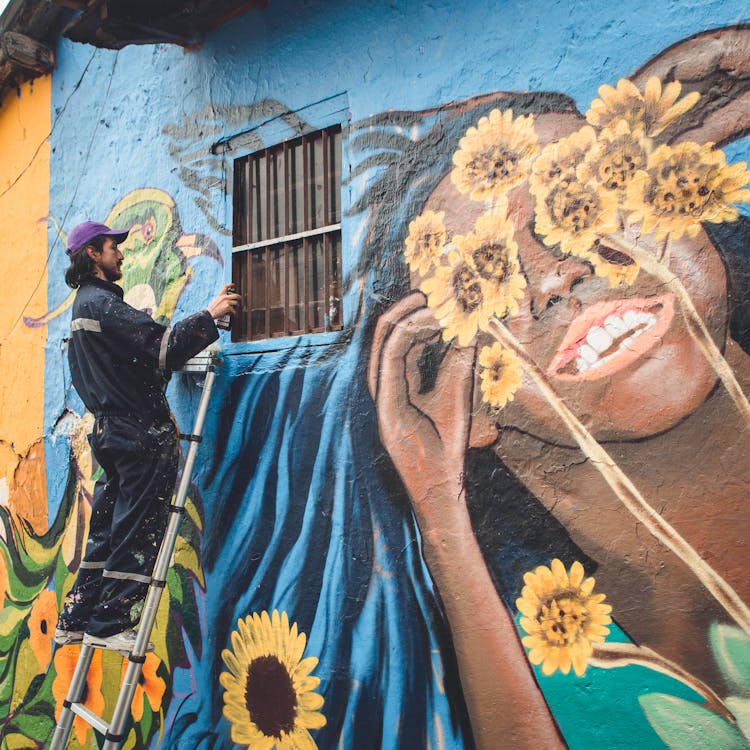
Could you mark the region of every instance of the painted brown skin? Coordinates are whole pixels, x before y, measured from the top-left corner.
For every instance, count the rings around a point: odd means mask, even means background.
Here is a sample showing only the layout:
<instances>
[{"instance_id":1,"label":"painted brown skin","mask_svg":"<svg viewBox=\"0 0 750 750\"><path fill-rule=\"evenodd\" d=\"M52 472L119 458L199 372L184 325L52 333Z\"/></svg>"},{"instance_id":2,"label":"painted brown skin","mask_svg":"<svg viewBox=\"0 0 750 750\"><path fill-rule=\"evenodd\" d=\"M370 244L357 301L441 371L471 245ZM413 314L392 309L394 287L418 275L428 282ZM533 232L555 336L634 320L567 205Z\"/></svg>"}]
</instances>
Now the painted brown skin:
<instances>
[{"instance_id":1,"label":"painted brown skin","mask_svg":"<svg viewBox=\"0 0 750 750\"><path fill-rule=\"evenodd\" d=\"M606 592L616 619L637 642L650 646L714 686L723 689L708 650L707 631L711 621L728 619L689 569L640 527L573 443L567 431L540 394L526 383L500 414L494 414L481 402L474 347L448 351L432 391L420 395L418 362L426 343L438 339L440 329L418 291L398 302L378 321L368 379L376 406L381 437L409 493L422 535L424 555L443 601L456 646L462 681L478 747L495 747L512 732L520 748L558 741L552 723L545 720L525 657L492 584L468 522L463 477L466 449L492 445L500 458L565 526L578 546L598 562L597 590ZM598 379L573 382L551 378L555 389L635 482L645 497L744 598L750 602L749 549L743 533L748 513L746 497L750 468L744 447L747 428L688 333L677 310L658 341L636 359ZM549 251L533 234L532 199L523 185L511 195L511 209L523 268L529 284L522 310L508 325L543 370L549 366L571 322L593 304L616 299L649 299L662 293L659 283L642 272L632 286L613 290L587 263ZM727 280L722 260L705 233L673 243L671 267L680 277L746 393L750 387L749 359L727 335ZM449 235L468 232L484 208L459 194L446 176L423 208L444 211ZM536 119L541 142L566 136L583 123L574 116L550 115ZM504 690L511 678L518 691ZM700 141L700 128L689 133ZM479 345L492 341L480 335Z\"/></svg>"}]
</instances>

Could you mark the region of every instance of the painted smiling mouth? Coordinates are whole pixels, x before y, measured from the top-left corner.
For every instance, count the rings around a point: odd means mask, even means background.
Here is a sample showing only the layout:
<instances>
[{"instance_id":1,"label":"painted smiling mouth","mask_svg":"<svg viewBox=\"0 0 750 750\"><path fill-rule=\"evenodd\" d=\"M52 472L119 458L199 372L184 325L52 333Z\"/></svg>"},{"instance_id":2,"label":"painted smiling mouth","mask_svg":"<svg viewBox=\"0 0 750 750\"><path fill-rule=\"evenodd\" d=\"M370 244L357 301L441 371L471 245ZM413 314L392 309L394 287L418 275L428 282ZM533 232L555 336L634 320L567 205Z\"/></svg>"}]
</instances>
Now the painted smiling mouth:
<instances>
[{"instance_id":1,"label":"painted smiling mouth","mask_svg":"<svg viewBox=\"0 0 750 750\"><path fill-rule=\"evenodd\" d=\"M610 375L635 361L655 345L669 328L674 314L674 299L671 294L657 297L627 300L614 300L597 304L587 309L572 322L547 371L548 376L563 380L593 380Z\"/></svg>"}]
</instances>

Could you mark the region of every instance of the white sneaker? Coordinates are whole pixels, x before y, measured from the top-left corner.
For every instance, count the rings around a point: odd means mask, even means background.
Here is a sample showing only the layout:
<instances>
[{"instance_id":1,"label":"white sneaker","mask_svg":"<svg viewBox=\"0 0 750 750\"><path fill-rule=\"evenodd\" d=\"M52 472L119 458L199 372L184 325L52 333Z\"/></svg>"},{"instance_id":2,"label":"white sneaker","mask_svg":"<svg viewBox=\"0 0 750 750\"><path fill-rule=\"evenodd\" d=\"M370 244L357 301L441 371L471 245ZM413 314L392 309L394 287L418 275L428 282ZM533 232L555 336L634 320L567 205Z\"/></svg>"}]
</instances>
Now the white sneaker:
<instances>
[{"instance_id":1,"label":"white sneaker","mask_svg":"<svg viewBox=\"0 0 750 750\"><path fill-rule=\"evenodd\" d=\"M85 633L83 637L83 644L91 647L117 651L126 656L131 653L135 644L136 634L132 628L128 628L122 632L105 637L96 636ZM149 641L146 647L146 652L154 652L154 644Z\"/></svg>"},{"instance_id":2,"label":"white sneaker","mask_svg":"<svg viewBox=\"0 0 750 750\"><path fill-rule=\"evenodd\" d=\"M73 645L82 643L84 636L84 631L72 631L56 628L54 636L54 642L59 645Z\"/></svg>"}]
</instances>

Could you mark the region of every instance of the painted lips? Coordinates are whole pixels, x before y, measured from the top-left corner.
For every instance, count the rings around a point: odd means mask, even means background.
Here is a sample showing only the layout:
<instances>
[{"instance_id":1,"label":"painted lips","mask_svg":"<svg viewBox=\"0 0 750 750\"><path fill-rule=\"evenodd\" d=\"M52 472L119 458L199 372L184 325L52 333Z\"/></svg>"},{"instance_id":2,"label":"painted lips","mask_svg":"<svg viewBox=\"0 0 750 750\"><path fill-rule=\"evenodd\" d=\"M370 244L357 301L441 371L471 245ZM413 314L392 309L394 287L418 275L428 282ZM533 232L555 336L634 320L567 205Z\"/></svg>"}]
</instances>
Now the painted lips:
<instances>
[{"instance_id":1,"label":"painted lips","mask_svg":"<svg viewBox=\"0 0 750 750\"><path fill-rule=\"evenodd\" d=\"M655 345L668 330L674 315L674 297L669 294L655 297L609 301L598 303L588 308L571 323L561 344L547 370L547 375L559 380L574 381L594 380L608 376L632 363Z\"/></svg>"}]
</instances>

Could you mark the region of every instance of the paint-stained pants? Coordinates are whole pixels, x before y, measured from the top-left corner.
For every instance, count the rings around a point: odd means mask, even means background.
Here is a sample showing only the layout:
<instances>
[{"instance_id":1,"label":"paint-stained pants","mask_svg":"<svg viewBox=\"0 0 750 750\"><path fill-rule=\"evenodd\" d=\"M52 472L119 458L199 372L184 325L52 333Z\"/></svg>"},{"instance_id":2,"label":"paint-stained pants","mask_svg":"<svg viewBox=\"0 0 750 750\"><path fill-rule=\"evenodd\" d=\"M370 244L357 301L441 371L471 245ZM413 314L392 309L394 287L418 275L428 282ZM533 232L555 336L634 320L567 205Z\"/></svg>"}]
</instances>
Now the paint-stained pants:
<instances>
[{"instance_id":1,"label":"paint-stained pants","mask_svg":"<svg viewBox=\"0 0 750 750\"><path fill-rule=\"evenodd\" d=\"M98 417L90 441L92 450L105 475L95 485L88 541L76 583L67 596L57 626L68 631L84 630L93 635L104 637L123 631L137 623L166 525L168 510L176 479L178 460L178 438L173 422L147 425L132 417Z\"/></svg>"}]
</instances>

